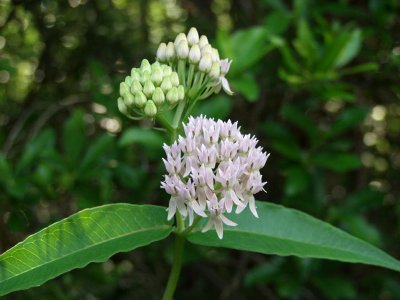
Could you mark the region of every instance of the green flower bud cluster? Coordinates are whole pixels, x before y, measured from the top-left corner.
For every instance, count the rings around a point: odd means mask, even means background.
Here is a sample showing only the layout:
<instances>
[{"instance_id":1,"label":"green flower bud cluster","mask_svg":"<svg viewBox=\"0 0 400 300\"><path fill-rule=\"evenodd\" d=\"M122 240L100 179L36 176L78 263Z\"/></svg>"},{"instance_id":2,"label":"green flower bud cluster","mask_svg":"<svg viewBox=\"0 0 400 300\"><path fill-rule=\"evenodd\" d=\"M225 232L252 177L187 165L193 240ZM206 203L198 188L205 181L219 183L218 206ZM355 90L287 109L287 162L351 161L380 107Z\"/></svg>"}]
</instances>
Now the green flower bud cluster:
<instances>
[{"instance_id":1,"label":"green flower bud cluster","mask_svg":"<svg viewBox=\"0 0 400 300\"><path fill-rule=\"evenodd\" d=\"M130 76L126 77L124 81L120 85L120 96L118 99L118 106L120 111L129 117L135 119L140 119L144 117L153 119L156 115L165 111L173 109L177 103L184 100L185 94L184 86L180 84L179 76L170 66L156 62L151 65L147 59L142 60L140 68L132 68Z\"/></svg>"},{"instance_id":2,"label":"green flower bud cluster","mask_svg":"<svg viewBox=\"0 0 400 300\"><path fill-rule=\"evenodd\" d=\"M200 36L195 28L191 27L187 35L183 33L178 34L174 42L162 43L159 46L157 52L157 60L162 63L167 63L177 72L182 83L185 86L189 100L195 98L204 99L214 92L218 92L221 88L222 78L225 79L225 75L229 69L224 68L224 63L220 58L218 50L208 42L208 38L204 35ZM226 82L225 87L228 86ZM229 90L229 94L232 92Z\"/></svg>"}]
</instances>

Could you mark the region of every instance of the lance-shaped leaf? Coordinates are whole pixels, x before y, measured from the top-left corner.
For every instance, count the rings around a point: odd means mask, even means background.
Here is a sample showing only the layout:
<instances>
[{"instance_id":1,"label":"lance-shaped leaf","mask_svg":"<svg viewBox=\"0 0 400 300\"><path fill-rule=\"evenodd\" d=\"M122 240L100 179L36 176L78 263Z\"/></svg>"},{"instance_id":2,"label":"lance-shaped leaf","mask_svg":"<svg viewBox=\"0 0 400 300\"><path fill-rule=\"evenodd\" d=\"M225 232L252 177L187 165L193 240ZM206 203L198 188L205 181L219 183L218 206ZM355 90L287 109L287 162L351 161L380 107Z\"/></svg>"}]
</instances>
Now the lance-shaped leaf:
<instances>
[{"instance_id":1,"label":"lance-shaped leaf","mask_svg":"<svg viewBox=\"0 0 400 300\"><path fill-rule=\"evenodd\" d=\"M267 254L275 254L283 256L292 255L303 257L317 258L334 260L355 263L361 263L379 266L394 270L400 271L400 262L377 248L331 225L299 211L274 204L257 201L258 220L247 210L238 215L233 213L226 216L239 225L235 227L224 226L224 238L219 240L215 231L201 232L202 223L189 234L188 239L193 243L208 246L212 246L251 251Z\"/></svg>"},{"instance_id":2,"label":"lance-shaped leaf","mask_svg":"<svg viewBox=\"0 0 400 300\"><path fill-rule=\"evenodd\" d=\"M166 221L167 217L165 208L156 206L124 204L111 204L83 210L44 229L37 233L32 235L0 256L0 297L11 292L40 285L50 279L76 268L81 268L92 262L103 262L115 253L128 251L167 237L172 231L171 223Z\"/></svg>"}]
</instances>

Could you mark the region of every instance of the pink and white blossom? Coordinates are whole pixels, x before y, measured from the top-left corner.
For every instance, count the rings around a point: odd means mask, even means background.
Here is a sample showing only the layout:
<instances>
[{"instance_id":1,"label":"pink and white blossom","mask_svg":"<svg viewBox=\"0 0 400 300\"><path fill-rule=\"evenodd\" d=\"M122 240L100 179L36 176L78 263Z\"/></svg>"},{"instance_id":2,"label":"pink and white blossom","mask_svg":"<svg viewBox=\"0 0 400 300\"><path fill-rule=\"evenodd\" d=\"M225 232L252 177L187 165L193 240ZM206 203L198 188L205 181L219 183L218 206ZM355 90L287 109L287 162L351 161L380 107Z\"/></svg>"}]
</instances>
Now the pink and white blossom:
<instances>
[{"instance_id":1,"label":"pink and white blossom","mask_svg":"<svg viewBox=\"0 0 400 300\"><path fill-rule=\"evenodd\" d=\"M189 227L193 222L195 216L209 219L202 231L215 228L219 238L223 238L223 226L237 226L224 214L233 212L240 213L248 206L253 216L258 217L254 194L264 190L264 183L259 170L265 165L269 155L257 146L258 141L254 136L241 134L237 123L219 121L200 116L196 118L190 117L188 123L184 125L184 136L179 136L178 141L169 146L163 145L167 159L163 159L167 172L161 186L171 196L168 211L168 219L172 218L178 210L183 217L188 219Z\"/></svg>"}]
</instances>

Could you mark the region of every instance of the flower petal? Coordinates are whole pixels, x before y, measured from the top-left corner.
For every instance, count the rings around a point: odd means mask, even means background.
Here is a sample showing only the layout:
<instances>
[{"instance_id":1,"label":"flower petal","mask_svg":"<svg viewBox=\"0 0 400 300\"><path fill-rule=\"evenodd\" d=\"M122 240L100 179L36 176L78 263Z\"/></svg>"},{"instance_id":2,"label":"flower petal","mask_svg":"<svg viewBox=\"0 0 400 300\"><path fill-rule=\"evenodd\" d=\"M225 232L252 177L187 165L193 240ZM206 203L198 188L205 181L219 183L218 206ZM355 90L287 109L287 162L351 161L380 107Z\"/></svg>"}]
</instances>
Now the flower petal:
<instances>
[{"instance_id":1,"label":"flower petal","mask_svg":"<svg viewBox=\"0 0 400 300\"><path fill-rule=\"evenodd\" d=\"M236 226L238 225L234 222L228 219L228 218L221 214L220 217L220 218L224 224L228 225L229 226Z\"/></svg>"},{"instance_id":2,"label":"flower petal","mask_svg":"<svg viewBox=\"0 0 400 300\"><path fill-rule=\"evenodd\" d=\"M169 206L167 210L168 210L168 215L167 219L170 220L172 219L176 212L177 201L176 200L174 197L171 197L171 199L169 203Z\"/></svg>"},{"instance_id":3,"label":"flower petal","mask_svg":"<svg viewBox=\"0 0 400 300\"><path fill-rule=\"evenodd\" d=\"M253 215L257 218L258 218L258 214L256 210L255 201L255 199L253 195L252 195L250 196L249 197L249 207Z\"/></svg>"},{"instance_id":4,"label":"flower petal","mask_svg":"<svg viewBox=\"0 0 400 300\"><path fill-rule=\"evenodd\" d=\"M222 87L225 92L229 95L233 95L234 94L232 90L230 88L228 81L225 77L222 77L221 80Z\"/></svg>"},{"instance_id":5,"label":"flower petal","mask_svg":"<svg viewBox=\"0 0 400 300\"><path fill-rule=\"evenodd\" d=\"M196 214L203 217L207 217L207 216L204 211L199 204L195 201L191 201L190 204L191 207Z\"/></svg>"},{"instance_id":6,"label":"flower petal","mask_svg":"<svg viewBox=\"0 0 400 300\"><path fill-rule=\"evenodd\" d=\"M218 217L217 216L214 222L214 225L218 236L220 240L221 239L223 238L223 225L222 220Z\"/></svg>"}]
</instances>

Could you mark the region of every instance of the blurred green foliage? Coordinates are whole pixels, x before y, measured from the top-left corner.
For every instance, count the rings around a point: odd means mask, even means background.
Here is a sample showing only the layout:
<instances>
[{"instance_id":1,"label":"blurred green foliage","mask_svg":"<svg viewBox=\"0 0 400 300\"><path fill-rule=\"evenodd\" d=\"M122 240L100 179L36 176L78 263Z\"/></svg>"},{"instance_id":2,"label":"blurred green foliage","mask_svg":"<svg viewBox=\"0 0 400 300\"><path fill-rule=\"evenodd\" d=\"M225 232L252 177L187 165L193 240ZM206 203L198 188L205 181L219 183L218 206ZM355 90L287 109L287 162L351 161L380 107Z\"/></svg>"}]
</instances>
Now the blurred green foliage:
<instances>
[{"instance_id":1,"label":"blurred green foliage","mask_svg":"<svg viewBox=\"0 0 400 300\"><path fill-rule=\"evenodd\" d=\"M264 148L273 153L264 171L268 193L258 195L260 200L273 201L308 212L384 249L396 257L400 258L400 172L400 3L394 0L338 1L269 0L251 1L225 0L195 1L97 0L39 1L1 0L0 8L0 253L9 248L29 234L82 208L114 202L167 204L167 197L158 189L163 169L159 162L165 137L148 123L133 123L119 114L116 104L118 82L144 57L151 59L159 42L172 39L177 33L194 26L220 49L221 56L234 59L228 78L237 94L233 97L219 95L200 104L196 112L219 118L238 120L245 131L256 133ZM193 246L187 248L184 272L176 298L181 299L333 299L400 299L400 276L393 272L372 267L305 259L273 257ZM128 254L118 254L106 263L71 272L40 287L10 295L5 299L159 299L168 275L171 252L168 240Z\"/></svg>"}]
</instances>

